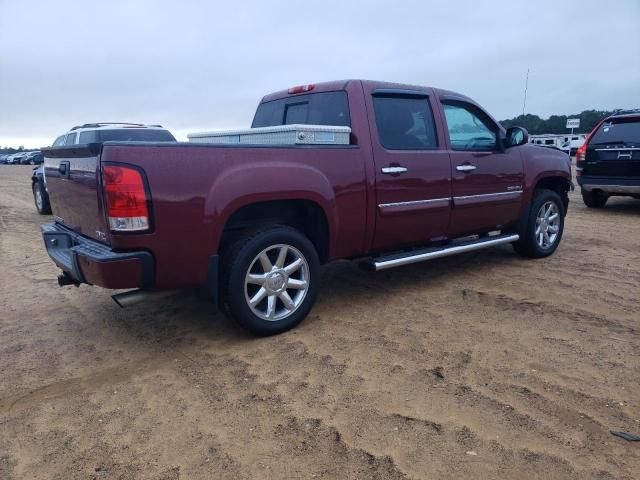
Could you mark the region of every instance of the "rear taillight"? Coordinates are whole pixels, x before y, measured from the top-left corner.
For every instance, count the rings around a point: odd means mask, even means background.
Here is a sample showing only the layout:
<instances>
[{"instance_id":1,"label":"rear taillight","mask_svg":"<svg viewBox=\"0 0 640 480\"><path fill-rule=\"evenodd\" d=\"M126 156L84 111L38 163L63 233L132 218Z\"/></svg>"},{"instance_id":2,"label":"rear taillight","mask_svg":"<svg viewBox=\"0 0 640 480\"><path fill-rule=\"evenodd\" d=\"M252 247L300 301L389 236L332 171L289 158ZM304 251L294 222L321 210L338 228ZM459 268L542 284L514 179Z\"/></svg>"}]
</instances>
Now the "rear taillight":
<instances>
[{"instance_id":1,"label":"rear taillight","mask_svg":"<svg viewBox=\"0 0 640 480\"><path fill-rule=\"evenodd\" d=\"M149 196L146 189L142 171L128 166L104 165L102 169L103 185L107 218L109 226L112 231L119 232L144 231L149 229L150 225L149 210Z\"/></svg>"},{"instance_id":2,"label":"rear taillight","mask_svg":"<svg viewBox=\"0 0 640 480\"><path fill-rule=\"evenodd\" d=\"M585 139L585 141L582 146L579 147L576 152L576 176L581 176L582 174L582 163L584 160L586 156L587 144L587 140L589 139Z\"/></svg>"}]
</instances>

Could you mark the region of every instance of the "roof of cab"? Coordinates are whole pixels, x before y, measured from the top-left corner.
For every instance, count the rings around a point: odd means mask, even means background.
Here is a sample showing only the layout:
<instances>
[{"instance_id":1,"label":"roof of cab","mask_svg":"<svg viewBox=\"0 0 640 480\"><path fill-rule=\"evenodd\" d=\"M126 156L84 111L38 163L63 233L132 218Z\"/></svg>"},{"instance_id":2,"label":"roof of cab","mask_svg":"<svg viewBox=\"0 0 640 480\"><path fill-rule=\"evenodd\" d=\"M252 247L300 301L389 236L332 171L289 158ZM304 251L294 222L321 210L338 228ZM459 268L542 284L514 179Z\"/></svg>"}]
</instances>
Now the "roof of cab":
<instances>
[{"instance_id":1,"label":"roof of cab","mask_svg":"<svg viewBox=\"0 0 640 480\"><path fill-rule=\"evenodd\" d=\"M302 91L298 93L289 93L289 89L285 89L268 94L262 98L261 103L278 99L299 95L331 91L345 90L350 82L360 82L363 86L366 92L372 92L377 89L389 89L406 90L423 91L427 92L432 91L436 91L439 96L444 96L474 102L469 98L456 92L442 89L437 89L432 87L372 80L356 79L350 79L346 80L341 80L308 84L313 86L313 90L309 91Z\"/></svg>"}]
</instances>

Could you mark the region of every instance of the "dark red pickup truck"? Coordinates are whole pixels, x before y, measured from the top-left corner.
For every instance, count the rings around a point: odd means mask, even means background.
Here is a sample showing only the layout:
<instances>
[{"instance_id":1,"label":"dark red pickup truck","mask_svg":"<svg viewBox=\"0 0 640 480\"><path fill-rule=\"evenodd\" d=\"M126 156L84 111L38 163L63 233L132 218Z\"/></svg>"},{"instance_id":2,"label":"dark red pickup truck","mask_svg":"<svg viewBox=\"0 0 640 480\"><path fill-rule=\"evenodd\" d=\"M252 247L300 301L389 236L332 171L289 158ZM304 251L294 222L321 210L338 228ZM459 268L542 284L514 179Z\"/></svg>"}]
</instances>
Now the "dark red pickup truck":
<instances>
[{"instance_id":1,"label":"dark red pickup truck","mask_svg":"<svg viewBox=\"0 0 640 480\"><path fill-rule=\"evenodd\" d=\"M351 127L349 145L211 145L192 143L149 143L117 142L45 149L45 170L56 223L41 226L48 254L62 271L60 285L86 283L112 289L139 289L119 296L121 303L149 292L196 285L203 286L217 305L219 300L241 324L258 334L278 333L296 325L309 313L317 295L320 265L336 259L360 259L365 267L378 270L510 242L518 253L531 257L542 257L552 254L561 240L571 184L569 159L565 153L527 144L527 132L518 126L506 131L476 103L463 95L439 89L360 80L323 83L278 92L264 97L255 115L253 128L295 123Z\"/></svg>"}]
</instances>

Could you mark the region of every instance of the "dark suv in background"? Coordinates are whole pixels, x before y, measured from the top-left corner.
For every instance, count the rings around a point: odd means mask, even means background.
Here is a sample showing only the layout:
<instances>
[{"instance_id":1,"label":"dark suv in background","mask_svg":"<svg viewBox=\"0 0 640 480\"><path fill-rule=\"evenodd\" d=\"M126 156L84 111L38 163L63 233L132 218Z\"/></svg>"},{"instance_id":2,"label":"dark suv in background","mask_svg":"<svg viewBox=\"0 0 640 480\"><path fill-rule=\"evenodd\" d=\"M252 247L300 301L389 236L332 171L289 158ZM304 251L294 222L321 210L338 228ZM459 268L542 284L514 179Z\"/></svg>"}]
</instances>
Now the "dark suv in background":
<instances>
[{"instance_id":1,"label":"dark suv in background","mask_svg":"<svg viewBox=\"0 0 640 480\"><path fill-rule=\"evenodd\" d=\"M577 181L580 185L584 203L591 208L599 208L604 206L610 196L629 196L640 199L640 110L634 110L615 114L604 119L591 133L587 138L583 146L578 149L576 155L576 171Z\"/></svg>"},{"instance_id":2,"label":"dark suv in background","mask_svg":"<svg viewBox=\"0 0 640 480\"><path fill-rule=\"evenodd\" d=\"M101 123L90 123L74 127L68 132L60 136L54 141L53 146L61 146L82 145L92 143L102 143L108 141L174 142L175 138L170 132L159 125L148 125L132 123L123 123L103 122ZM52 214L44 170L44 164L34 169L31 177L34 200L38 214ZM42 152L37 152L42 160Z\"/></svg>"}]
</instances>

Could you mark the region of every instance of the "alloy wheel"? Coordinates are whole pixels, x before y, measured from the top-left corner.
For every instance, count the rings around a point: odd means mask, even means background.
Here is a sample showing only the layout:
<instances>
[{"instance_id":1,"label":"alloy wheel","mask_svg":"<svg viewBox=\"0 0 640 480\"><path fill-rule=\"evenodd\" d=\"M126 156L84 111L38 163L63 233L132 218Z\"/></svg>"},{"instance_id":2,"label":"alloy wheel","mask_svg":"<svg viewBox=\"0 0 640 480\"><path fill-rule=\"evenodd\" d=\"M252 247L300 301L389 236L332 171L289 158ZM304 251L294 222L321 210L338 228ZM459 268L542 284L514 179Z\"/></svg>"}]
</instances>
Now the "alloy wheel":
<instances>
[{"instance_id":1,"label":"alloy wheel","mask_svg":"<svg viewBox=\"0 0 640 480\"><path fill-rule=\"evenodd\" d=\"M539 209L536 217L535 236L537 244L544 249L548 249L552 247L557 240L560 229L560 212L558 207L555 202L547 201Z\"/></svg>"},{"instance_id":2,"label":"alloy wheel","mask_svg":"<svg viewBox=\"0 0 640 480\"><path fill-rule=\"evenodd\" d=\"M302 304L309 289L309 266L303 254L293 246L285 244L276 244L268 247L261 251L251 262L245 277L244 285L246 302L253 313L262 319L269 321L277 321L286 318L295 312Z\"/></svg>"}]
</instances>

